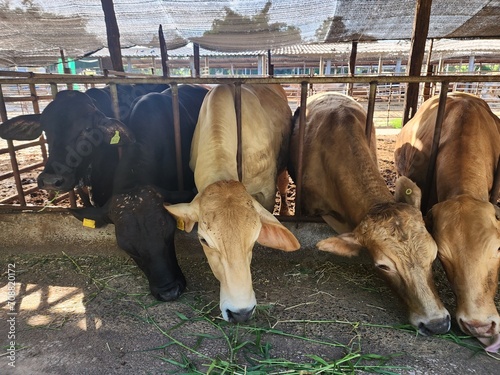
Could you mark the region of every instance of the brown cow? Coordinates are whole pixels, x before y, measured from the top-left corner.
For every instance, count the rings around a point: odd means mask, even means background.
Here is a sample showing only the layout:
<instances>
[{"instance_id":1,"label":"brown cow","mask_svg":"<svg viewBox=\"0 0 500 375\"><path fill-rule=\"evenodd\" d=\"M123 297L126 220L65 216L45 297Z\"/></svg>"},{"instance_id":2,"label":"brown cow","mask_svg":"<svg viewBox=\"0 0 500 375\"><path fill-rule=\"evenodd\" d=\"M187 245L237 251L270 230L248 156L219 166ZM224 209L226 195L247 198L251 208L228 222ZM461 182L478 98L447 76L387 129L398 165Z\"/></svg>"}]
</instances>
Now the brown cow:
<instances>
[{"instance_id":1,"label":"brown cow","mask_svg":"<svg viewBox=\"0 0 500 375\"><path fill-rule=\"evenodd\" d=\"M375 133L372 131L370 147L365 136L366 113L360 104L346 96L333 93L324 93L310 97L307 103L306 124L303 161L302 212L307 215L321 215L341 235L320 241L317 245L320 249L344 256L356 256L363 247L368 250L375 265L390 285L404 301L409 311L410 322L423 334L427 335L447 332L450 326L450 316L439 299L432 281L432 264L437 255L437 246L425 227L424 221L419 210L420 200L420 189L411 181L403 176L396 184L396 198L393 197L379 171L376 159ZM297 164L298 131L296 123L291 145L292 163Z\"/></svg>"},{"instance_id":2,"label":"brown cow","mask_svg":"<svg viewBox=\"0 0 500 375\"><path fill-rule=\"evenodd\" d=\"M428 226L438 245L438 254L457 298L457 320L462 332L481 338L491 338L499 335L500 319L494 300L498 284L498 275L500 264L500 212L497 206L489 203L489 197L500 152L500 120L491 111L484 100L465 93L453 93L448 95L431 192L430 210L427 216ZM397 139L395 155L398 173L410 177L422 188L428 188L426 178L437 113L439 97L433 97L424 103L411 121L406 124Z\"/></svg>"},{"instance_id":3,"label":"brown cow","mask_svg":"<svg viewBox=\"0 0 500 375\"><path fill-rule=\"evenodd\" d=\"M224 319L233 322L245 322L252 316L256 303L255 294L253 290L250 266L253 248L256 241L266 246L287 251L297 250L301 246L290 231L280 223L271 213L274 205L278 171L281 163L284 167L291 129L291 113L284 90L280 85L242 85L241 99L242 129L242 182L238 182L237 163L237 133L234 100L234 85L221 85L213 88L206 96L201 109L192 144L190 165L194 172L198 193L191 203L166 206L168 211L183 221L187 231L191 231L195 223L198 223L198 235L213 273L220 282L220 307Z\"/></svg>"}]
</instances>

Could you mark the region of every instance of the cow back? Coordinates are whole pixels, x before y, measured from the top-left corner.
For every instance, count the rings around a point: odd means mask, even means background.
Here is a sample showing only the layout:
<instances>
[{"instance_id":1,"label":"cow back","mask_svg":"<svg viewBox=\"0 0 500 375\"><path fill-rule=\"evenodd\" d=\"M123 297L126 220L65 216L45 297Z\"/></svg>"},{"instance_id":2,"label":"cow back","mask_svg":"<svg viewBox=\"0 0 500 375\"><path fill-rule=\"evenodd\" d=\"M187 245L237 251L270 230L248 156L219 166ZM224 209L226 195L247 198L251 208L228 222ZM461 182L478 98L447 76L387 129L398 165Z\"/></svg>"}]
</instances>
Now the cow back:
<instances>
[{"instance_id":1,"label":"cow back","mask_svg":"<svg viewBox=\"0 0 500 375\"><path fill-rule=\"evenodd\" d=\"M128 191L135 186L154 185L165 191L178 191L178 173L177 169L172 94L172 90L168 89L160 93L151 93L142 97L134 106L130 116L129 125L136 137L136 142L124 151L124 160L120 165L115 181L115 193ZM208 90L200 86L188 85L181 85L178 90L181 145L181 160L184 185L184 190L194 190L194 177L189 165L191 143L201 104Z\"/></svg>"},{"instance_id":2,"label":"cow back","mask_svg":"<svg viewBox=\"0 0 500 375\"><path fill-rule=\"evenodd\" d=\"M307 104L305 136L304 140L302 186L302 213L309 215L340 215L343 220L347 222L350 230L355 227L373 204L390 201L392 198L378 169L376 154L376 141L374 129L372 131L369 145L365 134L366 122L366 113L362 106L351 98L344 95L333 93L320 93L309 98ZM291 160L295 170L298 163L299 125L296 120L291 142Z\"/></svg>"},{"instance_id":3,"label":"cow back","mask_svg":"<svg viewBox=\"0 0 500 375\"><path fill-rule=\"evenodd\" d=\"M465 193L470 194L486 202L493 183L493 176L500 153L500 120L491 111L488 106L483 100L471 95L463 93L451 93L447 98L436 163L436 176L432 188L432 195L430 205L456 195ZM396 141L395 151L396 167L399 174L408 176L422 188L428 188L427 174L436 121L439 97L435 96L424 103L418 112L403 128Z\"/></svg>"},{"instance_id":4,"label":"cow back","mask_svg":"<svg viewBox=\"0 0 500 375\"><path fill-rule=\"evenodd\" d=\"M241 95L242 134L243 182L248 192L267 208L272 209L278 164L284 164L286 151L284 146L288 144L291 127L291 113L284 90L278 85L243 85ZM236 117L233 85L221 85L212 89L205 98L193 139L190 164L195 174L195 182L199 191L218 180L238 180L236 157L237 149L237 136Z\"/></svg>"}]
</instances>

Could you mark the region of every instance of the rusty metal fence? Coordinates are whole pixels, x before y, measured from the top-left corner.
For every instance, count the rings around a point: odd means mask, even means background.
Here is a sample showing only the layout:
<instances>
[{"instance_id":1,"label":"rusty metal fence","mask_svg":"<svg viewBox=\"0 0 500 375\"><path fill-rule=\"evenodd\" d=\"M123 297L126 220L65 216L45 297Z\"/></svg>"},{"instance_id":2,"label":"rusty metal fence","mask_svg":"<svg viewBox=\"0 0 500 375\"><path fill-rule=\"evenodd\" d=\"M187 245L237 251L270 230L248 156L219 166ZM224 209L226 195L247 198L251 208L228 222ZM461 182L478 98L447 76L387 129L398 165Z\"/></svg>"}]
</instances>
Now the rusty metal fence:
<instances>
[{"instance_id":1,"label":"rusty metal fence","mask_svg":"<svg viewBox=\"0 0 500 375\"><path fill-rule=\"evenodd\" d=\"M406 83L419 82L423 94L425 85L431 94L439 94L444 87L446 92L453 91L465 91L482 97L487 101L494 112L500 112L500 75L448 75L425 77L387 76L360 76L354 77L340 76L316 77L234 78L190 78L186 77L164 78L156 76L129 77L117 76L86 76L41 74L0 71L0 118L2 122L17 115L31 113L40 113L43 109L61 89L69 88L83 91L91 87L102 87L110 84L113 101L117 103L116 84L137 84L168 83L175 89L181 84L202 84L207 85L232 83L237 87L245 83L259 84L272 83L282 84L288 95L292 110L299 106L305 107L307 97L314 93L324 91L336 91L351 95L359 101L365 102L368 116L367 123L367 131L385 121L385 125L394 126L389 122L395 119L401 123ZM45 139L43 135L38 140L29 142L0 141L0 167L4 166L0 171L0 190L9 185L8 181L14 180L15 193L0 195L0 209L34 209L58 207L59 201L76 208L77 202L74 191L55 198L49 195L48 202L27 204L25 197L38 191L33 178L23 181L23 174L38 173L47 161L47 152ZM24 152L34 152L39 159L27 164L19 161L18 154ZM301 183L300 179L296 183L296 207L300 207L300 187ZM5 168L7 154L11 166L10 170L2 172ZM391 116L391 106L396 108ZM301 128L305 119L301 118ZM234 103L240 103L237 97ZM300 164L298 173L300 177Z\"/></svg>"}]
</instances>

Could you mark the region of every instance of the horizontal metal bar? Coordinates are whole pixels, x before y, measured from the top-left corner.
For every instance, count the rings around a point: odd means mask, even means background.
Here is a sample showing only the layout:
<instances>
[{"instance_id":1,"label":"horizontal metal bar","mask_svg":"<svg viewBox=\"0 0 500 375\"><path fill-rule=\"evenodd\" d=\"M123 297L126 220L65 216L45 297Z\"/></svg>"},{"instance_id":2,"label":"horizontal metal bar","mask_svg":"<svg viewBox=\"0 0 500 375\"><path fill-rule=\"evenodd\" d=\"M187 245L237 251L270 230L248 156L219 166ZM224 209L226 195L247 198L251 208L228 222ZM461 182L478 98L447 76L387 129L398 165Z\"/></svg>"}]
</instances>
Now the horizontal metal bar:
<instances>
[{"instance_id":1,"label":"horizontal metal bar","mask_svg":"<svg viewBox=\"0 0 500 375\"><path fill-rule=\"evenodd\" d=\"M29 165L20 169L19 168L19 173L22 173L39 168L44 166L44 162L43 161L41 162ZM0 176L0 180L3 180L14 176L14 174L12 171L1 175Z\"/></svg>"},{"instance_id":2,"label":"horizontal metal bar","mask_svg":"<svg viewBox=\"0 0 500 375\"><path fill-rule=\"evenodd\" d=\"M16 151L24 149L41 145L46 142L44 138L43 140L40 140L15 146L14 147L14 151ZM8 149L0 149L0 155L4 154L9 152Z\"/></svg>"},{"instance_id":3,"label":"horizontal metal bar","mask_svg":"<svg viewBox=\"0 0 500 375\"><path fill-rule=\"evenodd\" d=\"M10 196L0 201L2 204L11 202L15 200L19 199L19 195L17 194ZM38 187L33 187L29 189L24 191L23 192L23 197L31 193L39 190ZM23 205L22 203L21 205ZM25 207L25 204L24 205Z\"/></svg>"},{"instance_id":4,"label":"horizontal metal bar","mask_svg":"<svg viewBox=\"0 0 500 375\"><path fill-rule=\"evenodd\" d=\"M305 76L258 77L208 77L204 78L182 77L172 77L150 76L125 78L121 77L114 77L55 74L34 74L30 77L16 78L0 78L0 84L27 84L34 83L38 84L47 83L53 83L68 84L72 83L89 84L144 84L159 83L170 84L174 83L181 84L232 84L236 83L247 84L269 83L292 84L300 84L304 82L312 84L337 83L364 83L368 84L372 82L381 83L397 83L430 82L500 82L500 75L474 75L470 74L466 75L440 75L413 77L407 76L381 75L366 75L353 77L349 76L319 76L315 77Z\"/></svg>"},{"instance_id":5,"label":"horizontal metal bar","mask_svg":"<svg viewBox=\"0 0 500 375\"><path fill-rule=\"evenodd\" d=\"M37 100L51 100L54 98L50 95L47 95L43 96L36 96L38 97L30 96L22 96L4 97L4 101L7 103L14 102L34 102Z\"/></svg>"}]
</instances>

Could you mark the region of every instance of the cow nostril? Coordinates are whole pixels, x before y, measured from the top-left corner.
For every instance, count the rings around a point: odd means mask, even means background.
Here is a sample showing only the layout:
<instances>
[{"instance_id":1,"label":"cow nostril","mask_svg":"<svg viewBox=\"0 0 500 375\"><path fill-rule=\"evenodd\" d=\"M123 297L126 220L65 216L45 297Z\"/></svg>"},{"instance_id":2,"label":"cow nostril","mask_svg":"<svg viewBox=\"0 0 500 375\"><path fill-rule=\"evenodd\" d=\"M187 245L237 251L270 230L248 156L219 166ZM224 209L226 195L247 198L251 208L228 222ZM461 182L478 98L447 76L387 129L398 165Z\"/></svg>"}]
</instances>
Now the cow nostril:
<instances>
[{"instance_id":1,"label":"cow nostril","mask_svg":"<svg viewBox=\"0 0 500 375\"><path fill-rule=\"evenodd\" d=\"M56 187L59 187L63 185L64 183L64 179L62 178L58 179L56 179L54 183L55 188Z\"/></svg>"},{"instance_id":2,"label":"cow nostril","mask_svg":"<svg viewBox=\"0 0 500 375\"><path fill-rule=\"evenodd\" d=\"M236 311L232 311L228 309L227 308L226 312L228 318L228 321L234 323L242 323L248 321L252 316L255 310L255 306L249 309L243 309Z\"/></svg>"},{"instance_id":3,"label":"cow nostril","mask_svg":"<svg viewBox=\"0 0 500 375\"><path fill-rule=\"evenodd\" d=\"M418 326L419 333L426 336L430 336L436 334L443 334L449 331L451 327L451 320L448 314L445 318L437 320L432 321L428 323L421 322Z\"/></svg>"},{"instance_id":4,"label":"cow nostril","mask_svg":"<svg viewBox=\"0 0 500 375\"><path fill-rule=\"evenodd\" d=\"M153 296L158 300L166 302L171 301L177 300L184 290L184 288L181 284L177 283L176 284L176 285L171 288L165 290L159 291L152 291Z\"/></svg>"},{"instance_id":5,"label":"cow nostril","mask_svg":"<svg viewBox=\"0 0 500 375\"><path fill-rule=\"evenodd\" d=\"M459 319L460 326L464 332L473 336L478 337L488 337L495 334L496 327L497 323L495 321L491 321L486 323L479 321L466 321L462 319Z\"/></svg>"}]
</instances>

